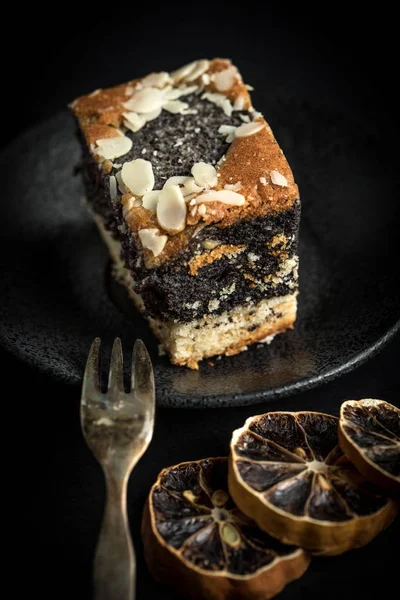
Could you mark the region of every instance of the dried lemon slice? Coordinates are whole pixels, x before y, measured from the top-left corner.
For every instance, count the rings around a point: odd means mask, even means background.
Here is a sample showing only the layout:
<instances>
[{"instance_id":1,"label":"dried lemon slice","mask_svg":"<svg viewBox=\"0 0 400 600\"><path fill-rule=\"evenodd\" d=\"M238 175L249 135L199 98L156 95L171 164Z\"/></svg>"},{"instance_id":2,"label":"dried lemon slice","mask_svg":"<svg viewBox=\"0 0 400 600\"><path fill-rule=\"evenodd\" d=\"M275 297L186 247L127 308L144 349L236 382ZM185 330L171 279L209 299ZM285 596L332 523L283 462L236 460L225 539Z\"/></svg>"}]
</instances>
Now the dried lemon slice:
<instances>
[{"instance_id":1,"label":"dried lemon slice","mask_svg":"<svg viewBox=\"0 0 400 600\"><path fill-rule=\"evenodd\" d=\"M364 476L368 480L380 487L396 494L400 493L400 410L394 406L382 400L372 399L363 399L358 401L350 400L342 404L340 414L339 443L342 449L351 461Z\"/></svg>"},{"instance_id":2,"label":"dried lemon slice","mask_svg":"<svg viewBox=\"0 0 400 600\"><path fill-rule=\"evenodd\" d=\"M301 576L308 566L310 558L303 550L282 544L258 529L254 522L240 512L230 498L227 487L228 458L210 458L197 461L183 463L163 470L150 492L143 517L142 534L146 561L153 576L160 581L174 587L179 591L194 599L229 600L266 600L276 595L291 581Z\"/></svg>"},{"instance_id":3,"label":"dried lemon slice","mask_svg":"<svg viewBox=\"0 0 400 600\"><path fill-rule=\"evenodd\" d=\"M396 513L395 502L377 494L345 457L338 446L338 418L329 415L313 412L272 412L248 419L244 427L233 432L229 470L229 490L238 507L246 514L251 515L261 529L283 542L300 546L314 552L330 555L339 554L350 549L362 546L370 541L392 521Z\"/></svg>"}]
</instances>

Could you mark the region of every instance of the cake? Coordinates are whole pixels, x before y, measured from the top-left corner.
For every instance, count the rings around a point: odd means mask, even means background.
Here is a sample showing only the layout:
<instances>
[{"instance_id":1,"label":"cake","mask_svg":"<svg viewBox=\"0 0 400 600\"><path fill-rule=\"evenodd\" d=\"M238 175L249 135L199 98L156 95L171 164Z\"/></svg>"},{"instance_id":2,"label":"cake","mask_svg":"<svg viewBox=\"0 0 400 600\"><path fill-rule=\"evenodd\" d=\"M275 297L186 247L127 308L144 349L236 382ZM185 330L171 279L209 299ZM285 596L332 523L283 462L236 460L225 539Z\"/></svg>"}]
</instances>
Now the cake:
<instances>
[{"instance_id":1,"label":"cake","mask_svg":"<svg viewBox=\"0 0 400 600\"><path fill-rule=\"evenodd\" d=\"M250 86L244 84L238 69L227 59L201 59L170 73L159 72L107 89L99 89L72 102L70 106L76 118L83 155L82 165L88 206L113 259L115 277L124 284L137 308L143 313L172 363L197 369L199 361L207 357L237 354L255 342L270 342L275 335L293 327L296 317L298 286L298 236L300 213L299 191L288 163L263 115L253 108L249 94Z\"/></svg>"}]
</instances>

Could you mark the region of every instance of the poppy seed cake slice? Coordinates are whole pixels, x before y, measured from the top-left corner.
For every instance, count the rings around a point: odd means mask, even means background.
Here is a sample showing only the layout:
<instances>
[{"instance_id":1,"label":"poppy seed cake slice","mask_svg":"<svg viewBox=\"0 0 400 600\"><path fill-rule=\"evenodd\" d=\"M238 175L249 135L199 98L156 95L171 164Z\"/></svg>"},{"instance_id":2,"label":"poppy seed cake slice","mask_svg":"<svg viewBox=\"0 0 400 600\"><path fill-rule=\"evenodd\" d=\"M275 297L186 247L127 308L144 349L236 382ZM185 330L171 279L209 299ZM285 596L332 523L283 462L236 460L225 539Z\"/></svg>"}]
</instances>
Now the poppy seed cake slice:
<instances>
[{"instance_id":1,"label":"poppy seed cake slice","mask_svg":"<svg viewBox=\"0 0 400 600\"><path fill-rule=\"evenodd\" d=\"M246 349L252 343L271 340L274 335L292 327L296 318L296 299L298 291L298 235L300 212L299 192L288 163L263 116L252 107L248 89L236 67L228 60L216 59L209 61L204 59L191 63L172 73L155 73L113 88L93 92L74 101L70 106L77 118L84 159L83 168L88 204L115 263L115 275L125 284L135 304L143 313L174 364L197 368L200 359L222 354L232 355Z\"/></svg>"}]
</instances>

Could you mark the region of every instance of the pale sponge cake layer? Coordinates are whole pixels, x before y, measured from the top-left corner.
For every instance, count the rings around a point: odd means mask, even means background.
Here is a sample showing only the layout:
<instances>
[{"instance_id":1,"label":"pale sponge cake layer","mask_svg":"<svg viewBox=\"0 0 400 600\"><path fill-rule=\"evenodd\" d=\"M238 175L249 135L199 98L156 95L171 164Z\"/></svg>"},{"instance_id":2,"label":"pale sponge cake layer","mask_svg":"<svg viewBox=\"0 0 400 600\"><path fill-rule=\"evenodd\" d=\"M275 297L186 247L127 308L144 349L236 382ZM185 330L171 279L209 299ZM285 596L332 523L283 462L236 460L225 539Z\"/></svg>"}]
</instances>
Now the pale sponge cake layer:
<instances>
[{"instance_id":1,"label":"pale sponge cake layer","mask_svg":"<svg viewBox=\"0 0 400 600\"><path fill-rule=\"evenodd\" d=\"M198 369L198 362L205 358L223 354L232 355L247 349L248 345L258 342L270 341L274 335L292 327L296 319L297 301L297 292L283 296L266 299L256 304L250 303L238 306L217 315L210 314L190 322L176 323L171 321L163 322L147 315L141 296L134 291L134 282L131 274L125 267L121 257L121 245L105 228L100 217L93 215L103 239L107 245L114 263L114 272L116 279L126 287L136 306L146 317L154 333L170 356L172 364Z\"/></svg>"},{"instance_id":2,"label":"pale sponge cake layer","mask_svg":"<svg viewBox=\"0 0 400 600\"><path fill-rule=\"evenodd\" d=\"M198 369L198 362L205 358L223 354L228 355L233 355L247 349L248 345L262 341L270 341L274 335L292 327L296 318L297 294L277 297L262 301L256 305L239 306L214 317L208 315L200 319L187 323L164 323L151 319L150 324L154 332L171 356L171 360L174 364L185 365L193 369Z\"/></svg>"}]
</instances>

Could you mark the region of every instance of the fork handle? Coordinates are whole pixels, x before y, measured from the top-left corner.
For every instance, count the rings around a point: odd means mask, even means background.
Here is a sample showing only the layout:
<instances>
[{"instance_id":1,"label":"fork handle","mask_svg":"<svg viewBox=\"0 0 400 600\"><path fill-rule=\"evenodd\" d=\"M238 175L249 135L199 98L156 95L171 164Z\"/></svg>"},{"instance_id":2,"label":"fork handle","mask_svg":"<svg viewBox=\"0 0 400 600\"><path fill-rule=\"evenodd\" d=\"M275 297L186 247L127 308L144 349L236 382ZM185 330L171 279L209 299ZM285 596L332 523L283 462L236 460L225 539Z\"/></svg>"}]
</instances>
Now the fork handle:
<instances>
[{"instance_id":1,"label":"fork handle","mask_svg":"<svg viewBox=\"0 0 400 600\"><path fill-rule=\"evenodd\" d=\"M119 479L106 474L107 497L102 525L95 556L94 567L94 578L95 600L134 600L136 569L135 555L128 525L126 500L127 478Z\"/></svg>"}]
</instances>

